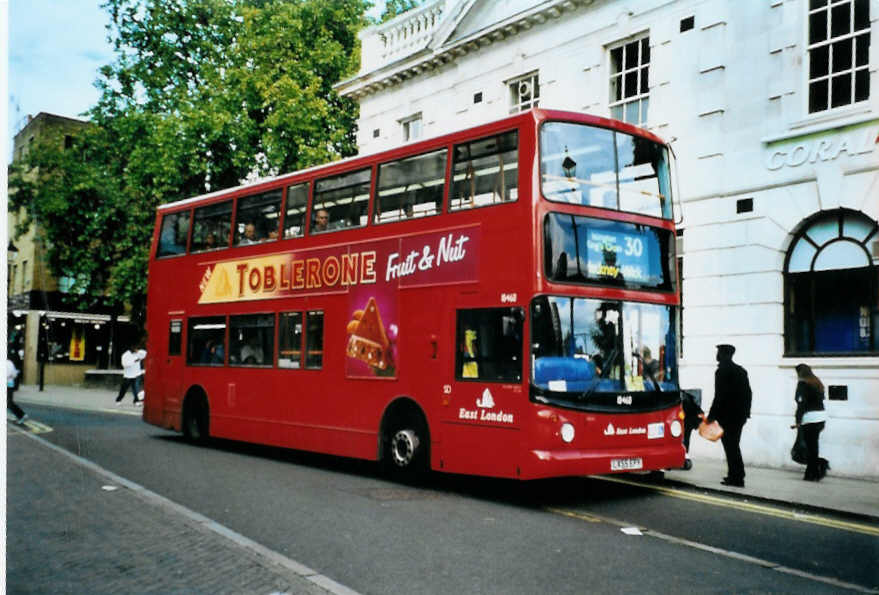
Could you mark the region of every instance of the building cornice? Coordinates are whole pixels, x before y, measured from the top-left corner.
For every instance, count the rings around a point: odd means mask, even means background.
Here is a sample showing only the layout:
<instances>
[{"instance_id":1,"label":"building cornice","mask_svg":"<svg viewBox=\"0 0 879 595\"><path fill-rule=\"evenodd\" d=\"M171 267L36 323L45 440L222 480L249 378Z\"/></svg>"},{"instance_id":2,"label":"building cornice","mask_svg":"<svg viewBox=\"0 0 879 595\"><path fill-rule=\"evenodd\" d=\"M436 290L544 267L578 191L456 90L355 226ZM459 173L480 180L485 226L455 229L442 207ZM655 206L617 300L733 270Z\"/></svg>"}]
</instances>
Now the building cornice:
<instances>
[{"instance_id":1,"label":"building cornice","mask_svg":"<svg viewBox=\"0 0 879 595\"><path fill-rule=\"evenodd\" d=\"M422 73L435 70L468 54L509 38L580 8L592 4L593 0L547 0L528 10L521 12L448 44L441 40L439 47L431 47L430 42L395 60L336 84L335 89L340 95L358 99L397 85ZM390 23L394 24L402 23L405 14ZM372 30L371 35L381 35L380 30ZM368 29L365 34L370 34Z\"/></svg>"}]
</instances>

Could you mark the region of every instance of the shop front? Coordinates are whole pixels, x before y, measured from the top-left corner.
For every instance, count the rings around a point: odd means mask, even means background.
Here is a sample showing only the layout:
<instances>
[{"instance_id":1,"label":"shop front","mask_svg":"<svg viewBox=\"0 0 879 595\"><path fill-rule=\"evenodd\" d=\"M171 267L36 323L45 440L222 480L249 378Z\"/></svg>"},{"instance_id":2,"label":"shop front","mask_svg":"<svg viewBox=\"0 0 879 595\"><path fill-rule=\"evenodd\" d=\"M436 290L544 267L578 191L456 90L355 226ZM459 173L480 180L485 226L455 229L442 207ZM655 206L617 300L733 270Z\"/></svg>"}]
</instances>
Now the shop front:
<instances>
[{"instance_id":1,"label":"shop front","mask_svg":"<svg viewBox=\"0 0 879 595\"><path fill-rule=\"evenodd\" d=\"M9 310L7 318L9 332L8 341L9 354L19 359L17 363L22 370L21 382L25 384L48 385L79 385L86 381L87 372L119 369L119 358L127 343L138 338L137 331L126 316L113 317L106 314L72 313L53 311L23 310Z\"/></svg>"}]
</instances>

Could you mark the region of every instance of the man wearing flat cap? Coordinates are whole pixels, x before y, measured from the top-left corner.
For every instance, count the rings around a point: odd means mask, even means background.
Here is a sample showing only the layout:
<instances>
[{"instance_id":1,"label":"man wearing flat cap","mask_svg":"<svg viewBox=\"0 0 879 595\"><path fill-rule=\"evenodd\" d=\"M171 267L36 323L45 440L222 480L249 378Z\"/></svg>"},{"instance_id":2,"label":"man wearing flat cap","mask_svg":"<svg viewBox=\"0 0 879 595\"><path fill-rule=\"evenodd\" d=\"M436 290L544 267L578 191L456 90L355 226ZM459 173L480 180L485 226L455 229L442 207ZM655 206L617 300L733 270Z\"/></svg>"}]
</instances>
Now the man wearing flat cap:
<instances>
[{"instance_id":1,"label":"man wearing flat cap","mask_svg":"<svg viewBox=\"0 0 879 595\"><path fill-rule=\"evenodd\" d=\"M744 487L745 471L739 444L743 427L750 415L752 394L746 370L731 360L736 348L728 344L718 344L716 357L718 364L715 374L715 385L714 398L707 419L708 423L715 420L720 424L724 431L721 439L728 466L728 474L721 483L728 486Z\"/></svg>"}]
</instances>

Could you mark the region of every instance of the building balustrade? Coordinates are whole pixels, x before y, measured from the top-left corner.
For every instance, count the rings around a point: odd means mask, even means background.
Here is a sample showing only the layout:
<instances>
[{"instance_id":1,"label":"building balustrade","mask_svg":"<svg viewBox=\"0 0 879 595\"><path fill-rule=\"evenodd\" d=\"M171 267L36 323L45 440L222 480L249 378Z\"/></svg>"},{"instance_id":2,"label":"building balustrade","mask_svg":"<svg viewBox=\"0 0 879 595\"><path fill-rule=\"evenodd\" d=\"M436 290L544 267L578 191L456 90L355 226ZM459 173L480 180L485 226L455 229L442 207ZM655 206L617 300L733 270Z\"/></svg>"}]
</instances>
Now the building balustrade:
<instances>
[{"instance_id":1,"label":"building balustrade","mask_svg":"<svg viewBox=\"0 0 879 595\"><path fill-rule=\"evenodd\" d=\"M438 0L415 10L409 11L386 23L367 29L360 34L363 48L362 55L361 73L372 71L422 49L427 45L440 22L444 11L450 0Z\"/></svg>"}]
</instances>

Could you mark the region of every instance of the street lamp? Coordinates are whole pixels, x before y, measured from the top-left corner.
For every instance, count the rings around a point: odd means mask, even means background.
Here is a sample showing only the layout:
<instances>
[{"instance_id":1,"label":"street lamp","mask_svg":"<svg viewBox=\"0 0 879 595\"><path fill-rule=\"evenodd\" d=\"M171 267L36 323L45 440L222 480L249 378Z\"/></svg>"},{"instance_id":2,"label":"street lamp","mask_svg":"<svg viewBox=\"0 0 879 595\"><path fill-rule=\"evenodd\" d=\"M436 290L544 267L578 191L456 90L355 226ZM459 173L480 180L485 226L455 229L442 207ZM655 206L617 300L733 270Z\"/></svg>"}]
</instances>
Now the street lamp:
<instances>
[{"instance_id":1,"label":"street lamp","mask_svg":"<svg viewBox=\"0 0 879 595\"><path fill-rule=\"evenodd\" d=\"M17 258L19 250L14 244L10 238L7 250L7 258L9 262L14 262Z\"/></svg>"},{"instance_id":2,"label":"street lamp","mask_svg":"<svg viewBox=\"0 0 879 595\"><path fill-rule=\"evenodd\" d=\"M7 281L8 284L7 289L7 299L10 294L11 295L14 283L13 275L14 271L14 264L17 259L19 250L10 239L7 249L7 274L8 272Z\"/></svg>"},{"instance_id":3,"label":"street lamp","mask_svg":"<svg viewBox=\"0 0 879 595\"><path fill-rule=\"evenodd\" d=\"M7 299L12 293L14 284L14 280L13 276L15 268L14 265L17 259L19 250L10 239L7 249L7 293Z\"/></svg>"},{"instance_id":4,"label":"street lamp","mask_svg":"<svg viewBox=\"0 0 879 595\"><path fill-rule=\"evenodd\" d=\"M568 148L569 147L565 146L565 157L562 163L562 166L565 177L569 178L573 178L576 173L577 162L572 159L568 153Z\"/></svg>"},{"instance_id":5,"label":"street lamp","mask_svg":"<svg viewBox=\"0 0 879 595\"><path fill-rule=\"evenodd\" d=\"M577 163L569 156L566 156L562 164L562 166L564 173L567 178L572 178L575 176Z\"/></svg>"}]
</instances>

